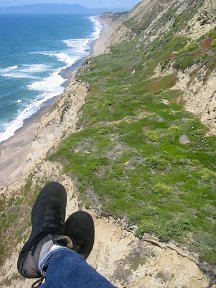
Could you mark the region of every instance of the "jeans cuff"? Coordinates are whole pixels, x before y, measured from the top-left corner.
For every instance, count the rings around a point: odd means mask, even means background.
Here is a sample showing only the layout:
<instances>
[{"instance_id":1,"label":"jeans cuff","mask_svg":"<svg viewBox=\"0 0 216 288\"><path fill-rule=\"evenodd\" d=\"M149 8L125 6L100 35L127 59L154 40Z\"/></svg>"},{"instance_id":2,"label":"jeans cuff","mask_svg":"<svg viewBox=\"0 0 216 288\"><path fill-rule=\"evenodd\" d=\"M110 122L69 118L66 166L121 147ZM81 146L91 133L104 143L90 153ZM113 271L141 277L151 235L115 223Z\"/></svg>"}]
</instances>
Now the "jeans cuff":
<instances>
[{"instance_id":1,"label":"jeans cuff","mask_svg":"<svg viewBox=\"0 0 216 288\"><path fill-rule=\"evenodd\" d=\"M61 251L63 251L67 250L72 251L69 248L65 247L59 247L59 248L55 250L48 253L41 263L39 267L40 273L41 271L42 276L45 276L46 274L46 268L47 270L48 263L47 263L50 258L55 254Z\"/></svg>"}]
</instances>

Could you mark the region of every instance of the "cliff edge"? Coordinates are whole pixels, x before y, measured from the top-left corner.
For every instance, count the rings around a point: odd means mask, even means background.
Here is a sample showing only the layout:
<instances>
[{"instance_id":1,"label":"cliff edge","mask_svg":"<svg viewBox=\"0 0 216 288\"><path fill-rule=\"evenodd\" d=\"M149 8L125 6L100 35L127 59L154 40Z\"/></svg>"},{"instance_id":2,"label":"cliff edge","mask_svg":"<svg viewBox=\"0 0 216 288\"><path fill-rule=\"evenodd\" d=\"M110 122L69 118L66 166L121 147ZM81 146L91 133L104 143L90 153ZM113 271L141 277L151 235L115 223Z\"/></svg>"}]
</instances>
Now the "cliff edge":
<instances>
[{"instance_id":1,"label":"cliff edge","mask_svg":"<svg viewBox=\"0 0 216 288\"><path fill-rule=\"evenodd\" d=\"M96 227L96 240L93 252L88 260L98 271L119 287L136 288L150 287L206 288L215 287L216 263L215 241L216 237L215 231L216 175L215 170L216 88L215 83L216 45L215 0L196 0L192 1L180 0L147 0L141 2L129 13L116 16L111 14L103 16L113 23L113 34L106 48L106 53L86 59L84 65L77 71L75 79L70 83L63 96L41 120L34 137L30 152L20 169L17 179L10 185L1 188L0 194L1 220L0 246L1 258L0 287L29 287L31 281L22 279L16 271L16 261L20 248L30 231L30 213L33 202L40 188L49 181L58 181L64 185L68 194L68 204L67 215L79 209L87 210L94 216Z\"/></svg>"}]
</instances>

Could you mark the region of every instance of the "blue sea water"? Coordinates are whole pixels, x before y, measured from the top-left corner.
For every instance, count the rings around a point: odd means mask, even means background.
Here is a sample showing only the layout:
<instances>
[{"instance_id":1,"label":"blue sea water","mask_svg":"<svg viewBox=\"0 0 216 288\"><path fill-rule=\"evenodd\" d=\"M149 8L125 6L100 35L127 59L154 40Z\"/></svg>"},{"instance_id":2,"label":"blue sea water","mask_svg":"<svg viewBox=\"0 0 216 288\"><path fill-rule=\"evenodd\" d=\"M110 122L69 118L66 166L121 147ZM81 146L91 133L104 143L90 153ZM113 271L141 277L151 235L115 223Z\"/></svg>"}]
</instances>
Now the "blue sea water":
<instances>
[{"instance_id":1,"label":"blue sea water","mask_svg":"<svg viewBox=\"0 0 216 288\"><path fill-rule=\"evenodd\" d=\"M24 120L30 117L40 109L43 103L64 91L63 85L66 80L61 72L65 69L74 69L91 51L92 43L99 37L102 26L100 22L94 17L89 17L77 15L0 15L0 143L14 135L15 131L23 126Z\"/></svg>"}]
</instances>

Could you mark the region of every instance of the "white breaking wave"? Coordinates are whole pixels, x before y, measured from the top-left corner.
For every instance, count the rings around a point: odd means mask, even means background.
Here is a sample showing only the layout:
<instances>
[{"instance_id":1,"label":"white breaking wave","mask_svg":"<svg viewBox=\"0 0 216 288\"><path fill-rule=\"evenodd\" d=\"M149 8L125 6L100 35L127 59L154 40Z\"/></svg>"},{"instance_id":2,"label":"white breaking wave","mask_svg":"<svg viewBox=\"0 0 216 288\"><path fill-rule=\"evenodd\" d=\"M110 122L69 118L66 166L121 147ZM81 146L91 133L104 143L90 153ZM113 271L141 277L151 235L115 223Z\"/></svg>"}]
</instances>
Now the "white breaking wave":
<instances>
[{"instance_id":1,"label":"white breaking wave","mask_svg":"<svg viewBox=\"0 0 216 288\"><path fill-rule=\"evenodd\" d=\"M67 45L66 46L70 48L66 50L68 56L69 55L74 55L72 56L75 60L73 64L74 64L79 60L89 55L90 49L90 45L91 43L89 38L86 38L82 39L69 39L63 40L63 43ZM67 66L71 66L73 65L69 65Z\"/></svg>"},{"instance_id":2,"label":"white breaking wave","mask_svg":"<svg viewBox=\"0 0 216 288\"><path fill-rule=\"evenodd\" d=\"M39 106L34 103L31 104L31 105L27 107L18 115L16 119L8 123L4 126L4 132L0 133L0 142L1 142L8 139L14 135L17 130L23 126L24 120L28 118L33 115L33 114L39 110Z\"/></svg>"},{"instance_id":3,"label":"white breaking wave","mask_svg":"<svg viewBox=\"0 0 216 288\"><path fill-rule=\"evenodd\" d=\"M65 49L61 51L39 51L37 52L38 54L56 58L58 61L66 64L66 67L62 67L62 69L65 68L69 67L73 65L79 60L85 56L86 56L90 53L88 51L90 47L90 43L89 45L90 40L88 39L66 39L68 40L63 40L63 42L69 49Z\"/></svg>"},{"instance_id":4,"label":"white breaking wave","mask_svg":"<svg viewBox=\"0 0 216 288\"><path fill-rule=\"evenodd\" d=\"M90 37L91 38L71 39L67 39L63 40L63 43L70 49L65 49L61 51L43 51L33 52L33 54L38 54L42 55L56 58L58 61L66 64L66 67L62 67L62 69L72 66L79 60L88 55L89 55L90 51L91 45L94 41L100 37L100 34L103 26L102 25L100 21L98 21L96 17L92 16L93 17L89 17L94 26L94 33L93 31Z\"/></svg>"},{"instance_id":5,"label":"white breaking wave","mask_svg":"<svg viewBox=\"0 0 216 288\"><path fill-rule=\"evenodd\" d=\"M0 73L3 73L6 72L4 73L12 71L17 68L19 67L17 66L9 66L11 67L4 68L0 68Z\"/></svg>"},{"instance_id":6,"label":"white breaking wave","mask_svg":"<svg viewBox=\"0 0 216 288\"><path fill-rule=\"evenodd\" d=\"M27 119L37 112L40 108L40 105L47 100L53 97L53 95L50 95L50 97L46 97L46 99L35 100L34 102L33 102L27 107L18 115L16 119L8 123L4 128L4 132L0 133L0 142L1 142L8 139L13 136L18 129L22 127L23 127L24 121L26 119Z\"/></svg>"},{"instance_id":7,"label":"white breaking wave","mask_svg":"<svg viewBox=\"0 0 216 288\"><path fill-rule=\"evenodd\" d=\"M56 92L53 94L58 95L60 90L60 93L62 93L63 87L60 86L66 81L59 75L59 72L61 71L56 71L51 74L51 75L44 79L40 81L36 81L32 83L27 86L30 90L34 90L42 92Z\"/></svg>"},{"instance_id":8,"label":"white breaking wave","mask_svg":"<svg viewBox=\"0 0 216 288\"><path fill-rule=\"evenodd\" d=\"M10 122L4 126L4 130L0 135L0 142L1 142L8 139L14 135L17 130L23 126L24 122L24 120L29 118L38 111L40 110L41 104L54 97L63 93L64 89L61 85L66 81L59 75L59 71L57 71L53 73L48 77L41 81L37 81L32 83L27 87L31 90L36 90L41 92L41 94L39 94L37 99L36 99L21 112L19 114L16 118L16 119ZM16 103L21 103L21 100L17 100Z\"/></svg>"},{"instance_id":9,"label":"white breaking wave","mask_svg":"<svg viewBox=\"0 0 216 288\"><path fill-rule=\"evenodd\" d=\"M22 103L22 100L20 99L13 102L17 103Z\"/></svg>"},{"instance_id":10,"label":"white breaking wave","mask_svg":"<svg viewBox=\"0 0 216 288\"><path fill-rule=\"evenodd\" d=\"M97 40L100 36L103 26L103 25L99 20L98 22L97 17L93 16L89 17L89 18L92 22L94 25L94 29L96 30L92 33L91 37L92 35L93 40Z\"/></svg>"},{"instance_id":11,"label":"white breaking wave","mask_svg":"<svg viewBox=\"0 0 216 288\"><path fill-rule=\"evenodd\" d=\"M25 78L34 79L38 80L31 83L26 87L30 90L38 91L37 99L34 99L31 104L26 104L19 113L16 118L16 119L6 124L2 133L0 133L0 142L8 139L15 134L16 131L23 126L24 120L29 118L38 111L43 103L52 98L63 93L64 89L61 85L66 81L59 73L61 70L74 65L76 62L89 55L92 43L99 38L103 25L98 21L96 17L88 17L92 22L94 26L94 30L89 38L77 39L67 39L62 41L66 45L66 49L59 51L44 51L32 52L32 54L38 54L50 57L54 57L60 62L64 63L64 66L63 66L53 73L53 68L47 65L40 64L13 66L5 68L0 68L0 76L6 77L17 78ZM47 71L51 73L48 77L41 79L38 74ZM17 103L21 103L21 105L24 105L23 101L21 99L14 101Z\"/></svg>"},{"instance_id":12,"label":"white breaking wave","mask_svg":"<svg viewBox=\"0 0 216 288\"><path fill-rule=\"evenodd\" d=\"M76 63L77 60L79 60L79 57L75 56L71 56L65 53L57 53L56 56L59 61L64 62L67 66L67 67L71 66Z\"/></svg>"},{"instance_id":13,"label":"white breaking wave","mask_svg":"<svg viewBox=\"0 0 216 288\"><path fill-rule=\"evenodd\" d=\"M23 66L20 70L22 71L20 72L29 73L40 73L45 71L50 70L50 66L42 64L34 64L30 65L23 65Z\"/></svg>"},{"instance_id":14,"label":"white breaking wave","mask_svg":"<svg viewBox=\"0 0 216 288\"><path fill-rule=\"evenodd\" d=\"M73 65L79 58L76 56L70 55L64 51L60 52L56 51L39 51L36 53L42 55L56 58L58 61L66 64L66 67L62 67L62 69Z\"/></svg>"},{"instance_id":15,"label":"white breaking wave","mask_svg":"<svg viewBox=\"0 0 216 288\"><path fill-rule=\"evenodd\" d=\"M72 52L81 56L88 55L88 50L90 47L90 39L88 38L84 38L86 39L73 39L63 40L63 41L68 47L72 48Z\"/></svg>"},{"instance_id":16,"label":"white breaking wave","mask_svg":"<svg viewBox=\"0 0 216 288\"><path fill-rule=\"evenodd\" d=\"M23 64L25 65L6 67L8 68L0 68L0 76L10 78L18 78L35 79L39 79L39 77L34 75L35 74L43 72L49 70L50 68L49 66L42 64L31 64L33 65Z\"/></svg>"},{"instance_id":17,"label":"white breaking wave","mask_svg":"<svg viewBox=\"0 0 216 288\"><path fill-rule=\"evenodd\" d=\"M28 74L30 75L23 73L17 72L13 72L3 73L3 75L0 71L0 76L6 77L9 78L19 78L34 79L39 79L39 77L35 76Z\"/></svg>"}]
</instances>

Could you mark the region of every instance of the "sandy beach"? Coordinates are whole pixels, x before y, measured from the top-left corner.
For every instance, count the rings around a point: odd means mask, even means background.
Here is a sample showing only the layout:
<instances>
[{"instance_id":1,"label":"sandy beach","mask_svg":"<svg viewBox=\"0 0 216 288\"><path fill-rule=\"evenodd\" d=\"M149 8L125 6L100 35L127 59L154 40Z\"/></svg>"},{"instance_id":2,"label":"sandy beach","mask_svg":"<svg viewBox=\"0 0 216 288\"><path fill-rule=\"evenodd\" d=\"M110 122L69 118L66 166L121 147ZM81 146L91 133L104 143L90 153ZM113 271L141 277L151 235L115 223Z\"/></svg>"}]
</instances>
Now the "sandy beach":
<instances>
[{"instance_id":1,"label":"sandy beach","mask_svg":"<svg viewBox=\"0 0 216 288\"><path fill-rule=\"evenodd\" d=\"M41 113L34 117L30 120L20 129L16 132L14 136L0 144L0 186L5 186L9 184L14 180L21 165L25 160L30 151L31 145L39 123L40 121Z\"/></svg>"},{"instance_id":2,"label":"sandy beach","mask_svg":"<svg viewBox=\"0 0 216 288\"><path fill-rule=\"evenodd\" d=\"M93 53L92 51L93 56L97 56L104 53L109 45L110 45L110 40L114 26L114 23L107 17L102 17L104 18L99 18L100 22L101 20L103 24L103 27L101 33L100 38L96 40L95 44L93 48Z\"/></svg>"},{"instance_id":3,"label":"sandy beach","mask_svg":"<svg viewBox=\"0 0 216 288\"><path fill-rule=\"evenodd\" d=\"M181 38L193 41L184 44L187 49L179 48L179 59L183 56L190 57L204 50L202 39L195 43L189 32L195 28L201 30L215 20L211 0L204 0L202 5L191 6L186 0L176 4L174 0L168 5L161 5L160 1L143 0L128 14L116 14L105 13L102 18L103 26L100 37L91 46L92 52L84 61L81 67L76 66L73 72L70 68L61 71L67 80L64 84L64 93L54 98L36 114L27 120L22 128L10 139L0 144L0 198L1 202L0 273L0 288L30 288L35 280L22 278L17 272L17 259L23 245L31 232L30 222L32 205L38 192L47 182L56 181L62 184L67 192L66 218L77 210L86 211L92 215L95 225L95 243L87 262L115 286L121 288L141 288L145 287L164 288L182 287L199 288L216 288L215 276L216 268L214 261L214 186L215 182L214 157L206 162L207 157L214 156L214 140L203 136L205 132L198 122L198 106L207 103L208 118L214 119L216 73L213 72L206 80L207 60L203 58L203 68L199 70L201 59L196 66L182 70L172 68L176 46L175 36L178 32ZM105 96L111 92L119 98L113 98L111 103L120 104L129 99L128 106L135 99L146 101L151 93L154 103L148 107L147 103L137 102L132 114L126 111L117 120L114 113L102 127L96 125L101 119L93 124L82 107L89 100L97 98L93 103L94 109L103 105ZM134 118L125 125L112 130L109 138L113 142L100 149L104 142L102 138L97 141L98 132L103 132L113 124L129 119ZM152 141L145 132L155 126L160 138L167 138L166 126L170 127L174 142ZM178 83L171 89L182 90L185 103L190 100L191 107L196 108L197 120L183 110L180 91L169 91L173 78ZM87 160L87 165L78 171L75 161L80 151ZM111 70L117 69L118 64L126 66L124 76L121 70L115 74L117 84L108 86L113 81ZM111 53L109 46L121 42L126 53ZM79 76L85 68L91 76L92 87ZM160 40L161 55L155 58L158 48L152 49L151 41ZM172 147L174 152L168 158L165 151L156 148L160 146ZM104 75L106 83L103 93L97 93L104 81L92 82ZM176 19L182 19L182 28L187 30L185 34L174 25ZM59 146L68 135L77 138L65 144L65 149ZM165 167L155 167L160 165L147 165L153 158L157 158ZM160 89L145 90L146 81L157 85ZM47 157L57 150L61 151L54 162ZM162 70L162 63L169 53L171 62ZM155 19L143 31L143 19L151 19ZM190 22L189 16L183 19L181 15L192 15L192 9L196 14ZM139 137L130 143L126 136L134 137L137 132ZM197 43L197 49L192 52L188 44ZM204 47L210 56L214 56L210 47ZM87 125L80 126L80 119L86 119ZM161 126L156 125L158 114L162 121ZM107 57L103 55L94 60L100 53L109 53ZM109 60L109 67L99 70ZM85 148L83 144L90 143L92 149ZM153 111L154 115L148 119L144 118ZM133 90L138 81L137 90L138 96ZM116 63L116 58L123 56L121 61ZM107 162L102 160L100 155L107 157ZM166 54L168 42L171 50ZM119 82L123 92L119 95ZM139 32L134 40L134 30ZM182 136L190 141L181 141ZM146 60L150 66L145 68ZM125 155L117 153L120 149ZM172 77L175 71L177 79ZM206 34L207 39L209 43L209 34ZM134 133L128 134L132 128ZM177 173L179 168L183 174ZM158 13L157 18L152 12ZM125 90L128 97L125 99ZM166 21L169 15L170 21ZM63 157L63 161L57 161Z\"/></svg>"},{"instance_id":4,"label":"sandy beach","mask_svg":"<svg viewBox=\"0 0 216 288\"><path fill-rule=\"evenodd\" d=\"M34 166L40 160L44 157L49 149L61 140L62 134L60 132L58 136L54 133L52 138L52 134L48 134L49 139L46 146L46 136L43 127L50 126L51 112L52 110L53 120L56 115L54 117L55 108L47 107L42 109L35 115L26 121L23 127L17 131L14 136L0 144L0 187L9 185L13 181L24 173L28 172L30 168ZM91 56L96 56L104 52L109 45L113 29L113 25L107 18L100 18L103 24L103 28L99 39L95 42ZM65 90L64 94L60 96L61 100L63 104L59 104L60 102L59 97L54 101L53 107L56 106L58 111L59 106L65 105L63 102L67 102L64 98L69 95L72 89L74 97L73 102L73 116L77 113L80 107L80 104L84 104L84 99L79 101L80 97L84 90L80 88L80 93L74 93L74 86L73 82L76 74L74 71L70 79L70 83ZM66 130L68 126L62 127L62 133L67 134ZM45 144L41 146L42 139L44 136ZM38 145L38 140L40 137L40 145ZM55 139L59 136L58 141ZM77 121L74 117L73 121ZM74 98L78 97L78 99Z\"/></svg>"}]
</instances>

